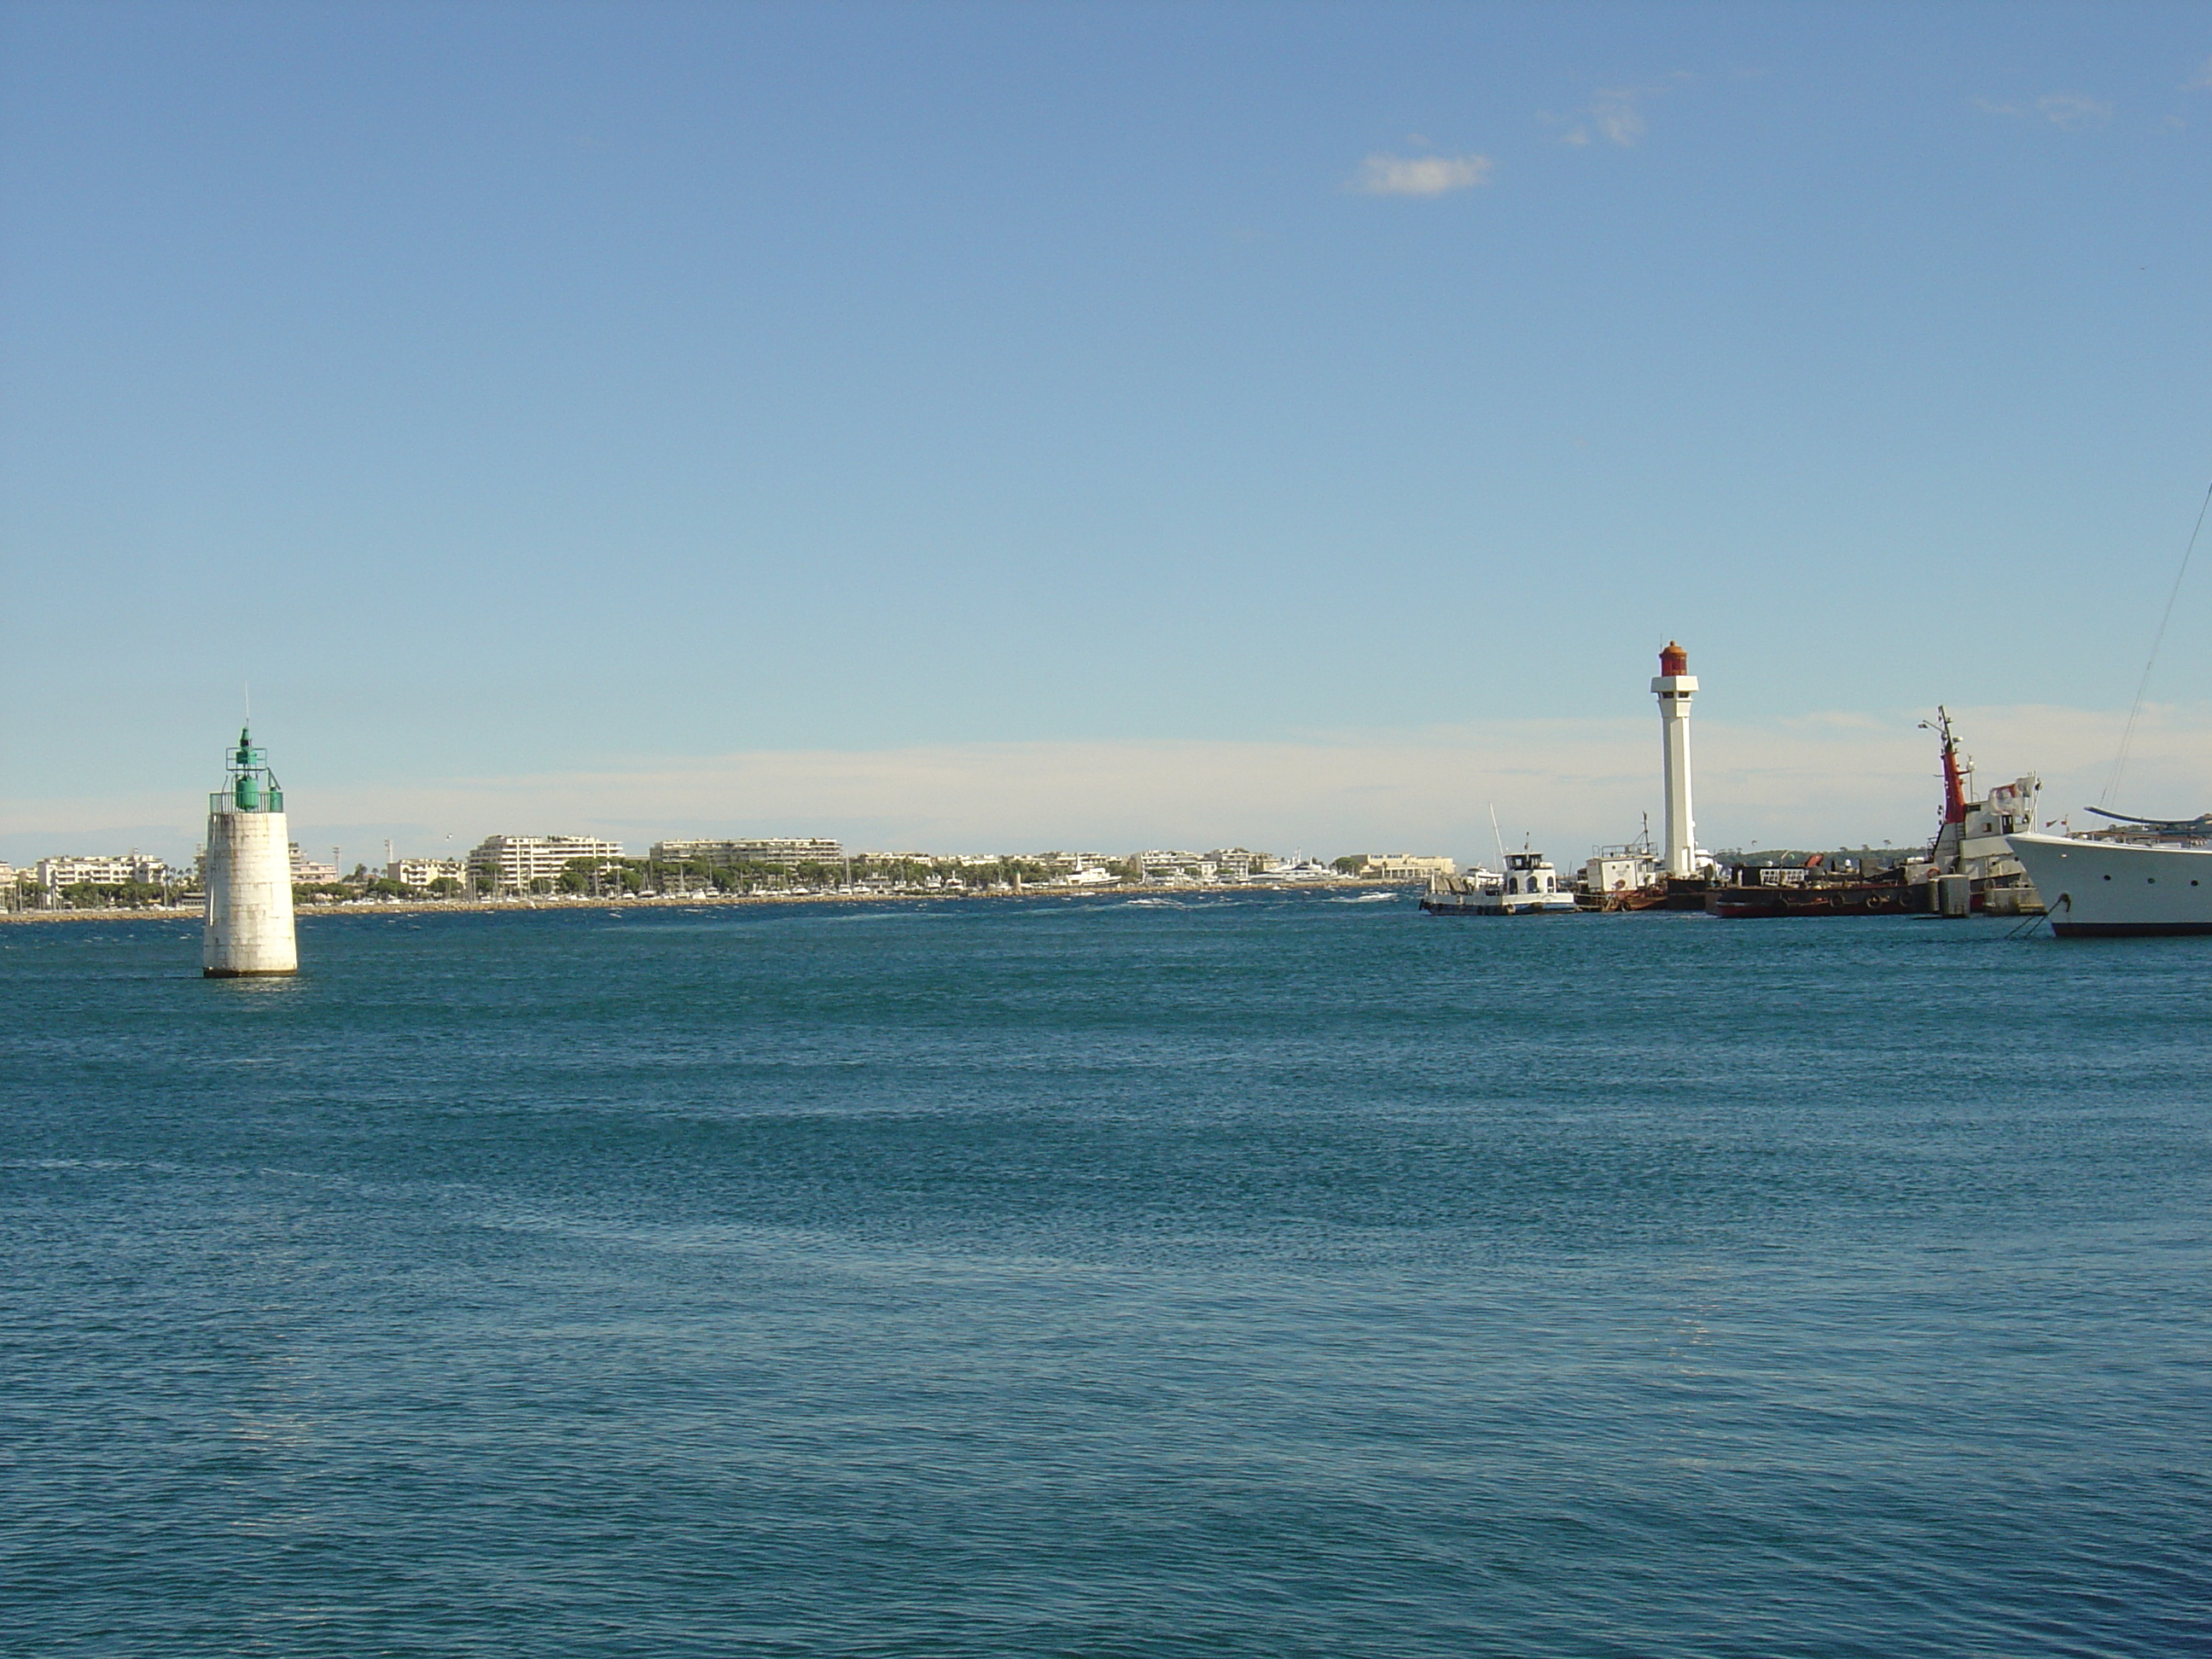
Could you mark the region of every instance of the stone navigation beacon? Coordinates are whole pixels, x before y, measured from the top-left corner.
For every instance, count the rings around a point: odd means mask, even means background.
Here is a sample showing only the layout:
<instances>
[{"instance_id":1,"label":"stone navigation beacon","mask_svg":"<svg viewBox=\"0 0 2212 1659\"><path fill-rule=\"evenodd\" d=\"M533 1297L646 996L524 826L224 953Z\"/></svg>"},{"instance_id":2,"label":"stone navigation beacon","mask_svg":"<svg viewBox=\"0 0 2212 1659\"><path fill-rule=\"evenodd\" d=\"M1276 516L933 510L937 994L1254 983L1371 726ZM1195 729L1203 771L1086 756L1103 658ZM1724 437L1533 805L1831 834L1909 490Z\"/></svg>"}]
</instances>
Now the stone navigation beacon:
<instances>
[{"instance_id":1,"label":"stone navigation beacon","mask_svg":"<svg viewBox=\"0 0 2212 1659\"><path fill-rule=\"evenodd\" d=\"M227 786L210 796L204 878L206 902L203 959L205 977L288 975L297 971L289 836L282 790L266 762L265 752L252 744L249 732L242 728L237 745L227 757Z\"/></svg>"}]
</instances>

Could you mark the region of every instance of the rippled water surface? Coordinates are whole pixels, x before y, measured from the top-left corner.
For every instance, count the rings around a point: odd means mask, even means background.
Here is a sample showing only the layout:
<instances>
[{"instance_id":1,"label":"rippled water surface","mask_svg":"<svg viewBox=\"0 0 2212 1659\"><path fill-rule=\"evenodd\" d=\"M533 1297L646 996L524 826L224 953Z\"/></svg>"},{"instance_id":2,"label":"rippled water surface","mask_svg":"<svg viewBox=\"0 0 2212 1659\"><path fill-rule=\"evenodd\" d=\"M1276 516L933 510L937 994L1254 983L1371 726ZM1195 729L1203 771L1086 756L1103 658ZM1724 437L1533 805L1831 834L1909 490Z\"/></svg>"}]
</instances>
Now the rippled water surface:
<instances>
[{"instance_id":1,"label":"rippled water surface","mask_svg":"<svg viewBox=\"0 0 2212 1659\"><path fill-rule=\"evenodd\" d=\"M2002 924L1887 920L1724 923L1675 915L1448 921L1316 896L1142 907L1112 900L306 921L296 981L202 981L194 929L172 921L0 928L8 1029L0 1056L0 1649L37 1655L1633 1656L2181 1654L2212 1638L2212 1343L2207 1337L2210 940L2009 941Z\"/></svg>"}]
</instances>

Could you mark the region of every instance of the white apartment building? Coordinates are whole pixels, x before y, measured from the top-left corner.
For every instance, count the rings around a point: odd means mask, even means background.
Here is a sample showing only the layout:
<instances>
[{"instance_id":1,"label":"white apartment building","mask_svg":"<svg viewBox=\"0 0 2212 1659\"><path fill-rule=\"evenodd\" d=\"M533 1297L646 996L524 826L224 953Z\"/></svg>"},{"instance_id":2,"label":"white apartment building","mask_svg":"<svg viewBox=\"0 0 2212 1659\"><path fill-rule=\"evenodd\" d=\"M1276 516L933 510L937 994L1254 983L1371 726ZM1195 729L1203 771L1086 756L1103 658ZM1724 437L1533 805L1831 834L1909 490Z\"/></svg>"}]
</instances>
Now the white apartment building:
<instances>
[{"instance_id":1,"label":"white apartment building","mask_svg":"<svg viewBox=\"0 0 2212 1659\"><path fill-rule=\"evenodd\" d=\"M1452 876L1458 872L1455 860L1449 857L1417 855L1404 853L1368 856L1359 872L1361 878L1393 880L1425 879L1432 875Z\"/></svg>"},{"instance_id":2,"label":"white apartment building","mask_svg":"<svg viewBox=\"0 0 2212 1659\"><path fill-rule=\"evenodd\" d=\"M447 879L460 882L466 880L467 868L460 860L419 859L396 859L386 866L386 878L410 888L427 888L436 880Z\"/></svg>"},{"instance_id":3,"label":"white apartment building","mask_svg":"<svg viewBox=\"0 0 2212 1659\"><path fill-rule=\"evenodd\" d=\"M337 883L340 878L340 872L336 864L321 864L305 858L297 842L289 842L290 880L295 886Z\"/></svg>"},{"instance_id":4,"label":"white apartment building","mask_svg":"<svg viewBox=\"0 0 2212 1659\"><path fill-rule=\"evenodd\" d=\"M169 877L167 865L158 858L133 853L121 855L69 855L40 859L35 867L36 882L49 892L80 884L106 885L131 884L161 884Z\"/></svg>"},{"instance_id":5,"label":"white apartment building","mask_svg":"<svg viewBox=\"0 0 2212 1659\"><path fill-rule=\"evenodd\" d=\"M1243 879L1262 874L1273 868L1278 861L1274 855L1265 852L1257 852L1241 848L1215 849L1205 855L1215 866L1220 877L1228 879Z\"/></svg>"},{"instance_id":6,"label":"white apartment building","mask_svg":"<svg viewBox=\"0 0 2212 1659\"><path fill-rule=\"evenodd\" d=\"M1175 850L1149 850L1133 855L1134 861L1140 865L1147 880L1210 880L1218 872L1218 864L1210 858L1194 852Z\"/></svg>"},{"instance_id":7,"label":"white apartment building","mask_svg":"<svg viewBox=\"0 0 2212 1659\"><path fill-rule=\"evenodd\" d=\"M625 856L621 844L590 837L551 836L541 836L495 835L488 837L468 854L465 866L483 890L504 892L529 892L536 881L557 881L569 860L579 859L616 860Z\"/></svg>"},{"instance_id":8,"label":"white apartment building","mask_svg":"<svg viewBox=\"0 0 2212 1659\"><path fill-rule=\"evenodd\" d=\"M840 862L845 855L840 841L823 838L757 838L753 839L669 839L653 843L651 855L655 861L674 863L704 861L713 866L725 867L742 863L771 865L787 868L805 864Z\"/></svg>"}]
</instances>

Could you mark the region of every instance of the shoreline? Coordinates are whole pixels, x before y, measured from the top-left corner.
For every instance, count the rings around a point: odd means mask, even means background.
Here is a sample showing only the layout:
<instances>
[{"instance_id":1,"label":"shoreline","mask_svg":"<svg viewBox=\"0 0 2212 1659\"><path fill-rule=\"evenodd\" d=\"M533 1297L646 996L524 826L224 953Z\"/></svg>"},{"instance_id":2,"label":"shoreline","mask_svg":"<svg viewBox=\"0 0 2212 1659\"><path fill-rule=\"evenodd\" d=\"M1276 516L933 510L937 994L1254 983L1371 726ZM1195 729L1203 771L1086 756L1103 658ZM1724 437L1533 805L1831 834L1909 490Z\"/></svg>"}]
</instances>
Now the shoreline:
<instances>
[{"instance_id":1,"label":"shoreline","mask_svg":"<svg viewBox=\"0 0 2212 1659\"><path fill-rule=\"evenodd\" d=\"M647 896L459 900L384 900L295 905L295 921L322 916L368 917L429 914L488 914L597 909L732 908L772 904L895 902L1111 896L1123 897L1346 890L1383 891L1419 884L1350 878L1330 883L1246 883L1069 888L1041 887L977 891L664 895ZM204 915L201 904L186 907L0 912L0 925L140 921L199 921Z\"/></svg>"}]
</instances>

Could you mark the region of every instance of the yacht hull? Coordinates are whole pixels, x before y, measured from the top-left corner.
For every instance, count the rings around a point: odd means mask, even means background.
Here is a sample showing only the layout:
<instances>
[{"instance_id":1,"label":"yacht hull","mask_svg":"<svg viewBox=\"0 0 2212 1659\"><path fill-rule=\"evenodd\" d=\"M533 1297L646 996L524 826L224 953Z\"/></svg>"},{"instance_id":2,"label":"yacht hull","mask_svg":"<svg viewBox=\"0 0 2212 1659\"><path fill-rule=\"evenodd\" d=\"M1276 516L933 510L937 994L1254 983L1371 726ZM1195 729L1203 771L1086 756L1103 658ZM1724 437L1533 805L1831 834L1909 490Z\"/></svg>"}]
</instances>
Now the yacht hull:
<instances>
[{"instance_id":1,"label":"yacht hull","mask_svg":"<svg viewBox=\"0 0 2212 1659\"><path fill-rule=\"evenodd\" d=\"M2063 937L2212 934L2212 848L2095 841L2017 832L2006 839L2045 903L2054 933Z\"/></svg>"}]
</instances>

